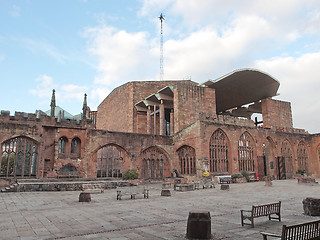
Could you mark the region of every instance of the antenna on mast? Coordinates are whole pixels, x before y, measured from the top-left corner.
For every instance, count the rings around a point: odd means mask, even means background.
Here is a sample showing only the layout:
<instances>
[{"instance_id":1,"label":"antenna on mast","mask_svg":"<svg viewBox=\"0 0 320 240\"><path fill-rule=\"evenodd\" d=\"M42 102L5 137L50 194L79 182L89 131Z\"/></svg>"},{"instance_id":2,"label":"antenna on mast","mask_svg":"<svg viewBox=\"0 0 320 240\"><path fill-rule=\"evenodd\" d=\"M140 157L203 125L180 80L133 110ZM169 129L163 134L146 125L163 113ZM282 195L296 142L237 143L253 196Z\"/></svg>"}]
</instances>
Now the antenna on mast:
<instances>
[{"instance_id":1,"label":"antenna on mast","mask_svg":"<svg viewBox=\"0 0 320 240\"><path fill-rule=\"evenodd\" d=\"M161 13L159 17L158 17L161 23L161 30L160 47L160 81L162 81L164 77L163 59L163 22L165 19L163 14Z\"/></svg>"}]
</instances>

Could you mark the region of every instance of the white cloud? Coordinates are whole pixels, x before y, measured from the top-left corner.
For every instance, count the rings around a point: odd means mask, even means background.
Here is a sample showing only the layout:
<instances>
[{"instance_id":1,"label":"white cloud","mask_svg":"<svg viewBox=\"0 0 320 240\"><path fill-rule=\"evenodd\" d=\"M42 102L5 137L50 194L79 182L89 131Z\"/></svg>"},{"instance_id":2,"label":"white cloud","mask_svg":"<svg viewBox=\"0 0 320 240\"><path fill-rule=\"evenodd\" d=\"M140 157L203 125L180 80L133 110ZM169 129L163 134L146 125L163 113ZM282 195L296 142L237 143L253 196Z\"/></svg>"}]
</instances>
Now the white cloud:
<instances>
[{"instance_id":1,"label":"white cloud","mask_svg":"<svg viewBox=\"0 0 320 240\"><path fill-rule=\"evenodd\" d=\"M88 104L91 108L91 110L97 110L98 105L106 98L111 91L110 90L110 89L103 87L98 87L96 88L91 90L90 94L88 95L89 99L88 101L90 102Z\"/></svg>"},{"instance_id":2,"label":"white cloud","mask_svg":"<svg viewBox=\"0 0 320 240\"><path fill-rule=\"evenodd\" d=\"M131 33L111 27L103 26L92 28L88 28L86 31L86 35L89 39L89 52L100 60L97 69L100 75L96 77L94 83L109 86L115 86L118 84L134 79L142 79L148 75L148 66L151 66L149 61L153 61L152 57L149 52L150 48L150 44L147 39L148 38L148 34L144 32Z\"/></svg>"},{"instance_id":3,"label":"white cloud","mask_svg":"<svg viewBox=\"0 0 320 240\"><path fill-rule=\"evenodd\" d=\"M38 84L35 89L29 90L30 93L40 98L48 98L49 95L51 97L52 88L53 89L57 88L57 85L53 82L53 78L49 76L45 75L41 75L34 81L38 82Z\"/></svg>"},{"instance_id":4,"label":"white cloud","mask_svg":"<svg viewBox=\"0 0 320 240\"><path fill-rule=\"evenodd\" d=\"M307 130L314 133L319 131L320 113L320 108L319 93L320 85L318 69L320 65L320 52L316 52L314 53L305 54L296 58L292 57L278 57L265 60L256 61L256 67L269 73L279 80L280 84L279 92L280 94L279 99L291 102L293 115L294 126L298 128L306 128L306 122L307 124Z\"/></svg>"},{"instance_id":5,"label":"white cloud","mask_svg":"<svg viewBox=\"0 0 320 240\"><path fill-rule=\"evenodd\" d=\"M72 84L68 84L64 85L61 85L58 89L58 91L61 91L60 96L61 96L61 100L71 100L71 99L80 101L84 99L84 96L85 92L89 89L85 86L81 86Z\"/></svg>"},{"instance_id":6,"label":"white cloud","mask_svg":"<svg viewBox=\"0 0 320 240\"><path fill-rule=\"evenodd\" d=\"M55 83L53 78L47 75L40 75L35 81L37 84L34 89L29 90L30 93L40 99L39 104L43 106L47 107L50 102L52 94L52 90L55 89L55 93L57 104L58 105L62 103L67 106L67 103L74 102L72 103L78 102L80 106L83 100L85 92L88 90L88 87L71 84L59 84Z\"/></svg>"}]
</instances>

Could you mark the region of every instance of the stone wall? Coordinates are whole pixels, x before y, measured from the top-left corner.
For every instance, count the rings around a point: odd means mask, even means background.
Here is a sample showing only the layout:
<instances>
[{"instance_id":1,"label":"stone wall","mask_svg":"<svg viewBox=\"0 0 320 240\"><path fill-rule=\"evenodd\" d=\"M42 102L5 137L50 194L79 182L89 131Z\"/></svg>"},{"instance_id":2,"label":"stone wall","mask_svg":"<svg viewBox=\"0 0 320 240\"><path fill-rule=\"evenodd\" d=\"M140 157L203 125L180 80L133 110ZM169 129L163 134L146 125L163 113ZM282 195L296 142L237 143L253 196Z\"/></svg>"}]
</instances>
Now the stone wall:
<instances>
[{"instance_id":1,"label":"stone wall","mask_svg":"<svg viewBox=\"0 0 320 240\"><path fill-rule=\"evenodd\" d=\"M269 127L274 129L293 128L292 117L291 106L290 102L286 102L277 100L269 99L263 99L261 102L262 106L262 110L263 122L264 127Z\"/></svg>"}]
</instances>

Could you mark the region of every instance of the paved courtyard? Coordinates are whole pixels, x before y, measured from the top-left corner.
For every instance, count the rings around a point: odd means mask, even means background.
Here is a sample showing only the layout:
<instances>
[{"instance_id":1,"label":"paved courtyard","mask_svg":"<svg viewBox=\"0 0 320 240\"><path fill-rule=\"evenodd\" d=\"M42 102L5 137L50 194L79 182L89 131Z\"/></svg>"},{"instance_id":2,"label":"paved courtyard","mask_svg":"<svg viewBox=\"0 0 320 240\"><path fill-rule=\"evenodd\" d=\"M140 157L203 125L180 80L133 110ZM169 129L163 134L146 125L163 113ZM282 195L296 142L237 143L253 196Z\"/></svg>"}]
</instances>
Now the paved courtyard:
<instances>
[{"instance_id":1,"label":"paved courtyard","mask_svg":"<svg viewBox=\"0 0 320 240\"><path fill-rule=\"evenodd\" d=\"M88 203L82 203L78 202L80 191L52 192L38 192L0 193L0 239L108 239L112 240L143 239L185 239L187 220L190 210L210 210L213 239L262 239L259 232L263 231L279 233L283 224L295 224L320 219L316 217L307 216L303 214L302 200L307 197L315 197L320 198L320 186L314 185L298 184L296 180L273 181L273 186L264 186L264 182L257 182L238 184L231 184L229 192L220 190L220 185L216 185L216 188L183 192L171 191L172 197L160 197L161 184L149 184L150 194L149 199L143 199L141 195L134 200L130 200L128 196L124 197L122 201L116 200L116 189L107 190L100 194L91 194L92 201ZM282 222L274 221L269 221L267 217L256 218L255 227L246 226L242 227L240 223L240 209L250 209L253 204L271 203L282 200Z\"/></svg>"}]
</instances>

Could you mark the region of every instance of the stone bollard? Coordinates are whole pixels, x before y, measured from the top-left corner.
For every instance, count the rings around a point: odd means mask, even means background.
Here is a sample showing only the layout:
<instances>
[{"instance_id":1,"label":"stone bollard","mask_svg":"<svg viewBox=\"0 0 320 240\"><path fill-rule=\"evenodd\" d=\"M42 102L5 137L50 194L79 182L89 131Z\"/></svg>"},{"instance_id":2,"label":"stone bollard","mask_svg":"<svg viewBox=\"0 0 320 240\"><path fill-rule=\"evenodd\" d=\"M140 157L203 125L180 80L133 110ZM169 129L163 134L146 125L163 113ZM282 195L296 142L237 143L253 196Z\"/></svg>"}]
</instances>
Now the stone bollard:
<instances>
[{"instance_id":1,"label":"stone bollard","mask_svg":"<svg viewBox=\"0 0 320 240\"><path fill-rule=\"evenodd\" d=\"M79 202L89 202L91 201L91 197L90 193L86 192L81 192L79 196Z\"/></svg>"},{"instance_id":2,"label":"stone bollard","mask_svg":"<svg viewBox=\"0 0 320 240\"><path fill-rule=\"evenodd\" d=\"M171 193L169 189L162 189L161 192L161 196L171 196Z\"/></svg>"},{"instance_id":3,"label":"stone bollard","mask_svg":"<svg viewBox=\"0 0 320 240\"><path fill-rule=\"evenodd\" d=\"M270 176L266 176L265 179L265 186L272 186L272 181Z\"/></svg>"},{"instance_id":4,"label":"stone bollard","mask_svg":"<svg viewBox=\"0 0 320 240\"><path fill-rule=\"evenodd\" d=\"M211 219L210 212L208 211L190 211L189 214L187 225L187 233L186 237L189 239L210 239L211 237Z\"/></svg>"},{"instance_id":5,"label":"stone bollard","mask_svg":"<svg viewBox=\"0 0 320 240\"><path fill-rule=\"evenodd\" d=\"M221 188L219 189L224 190L229 190L229 184L221 184Z\"/></svg>"}]
</instances>

